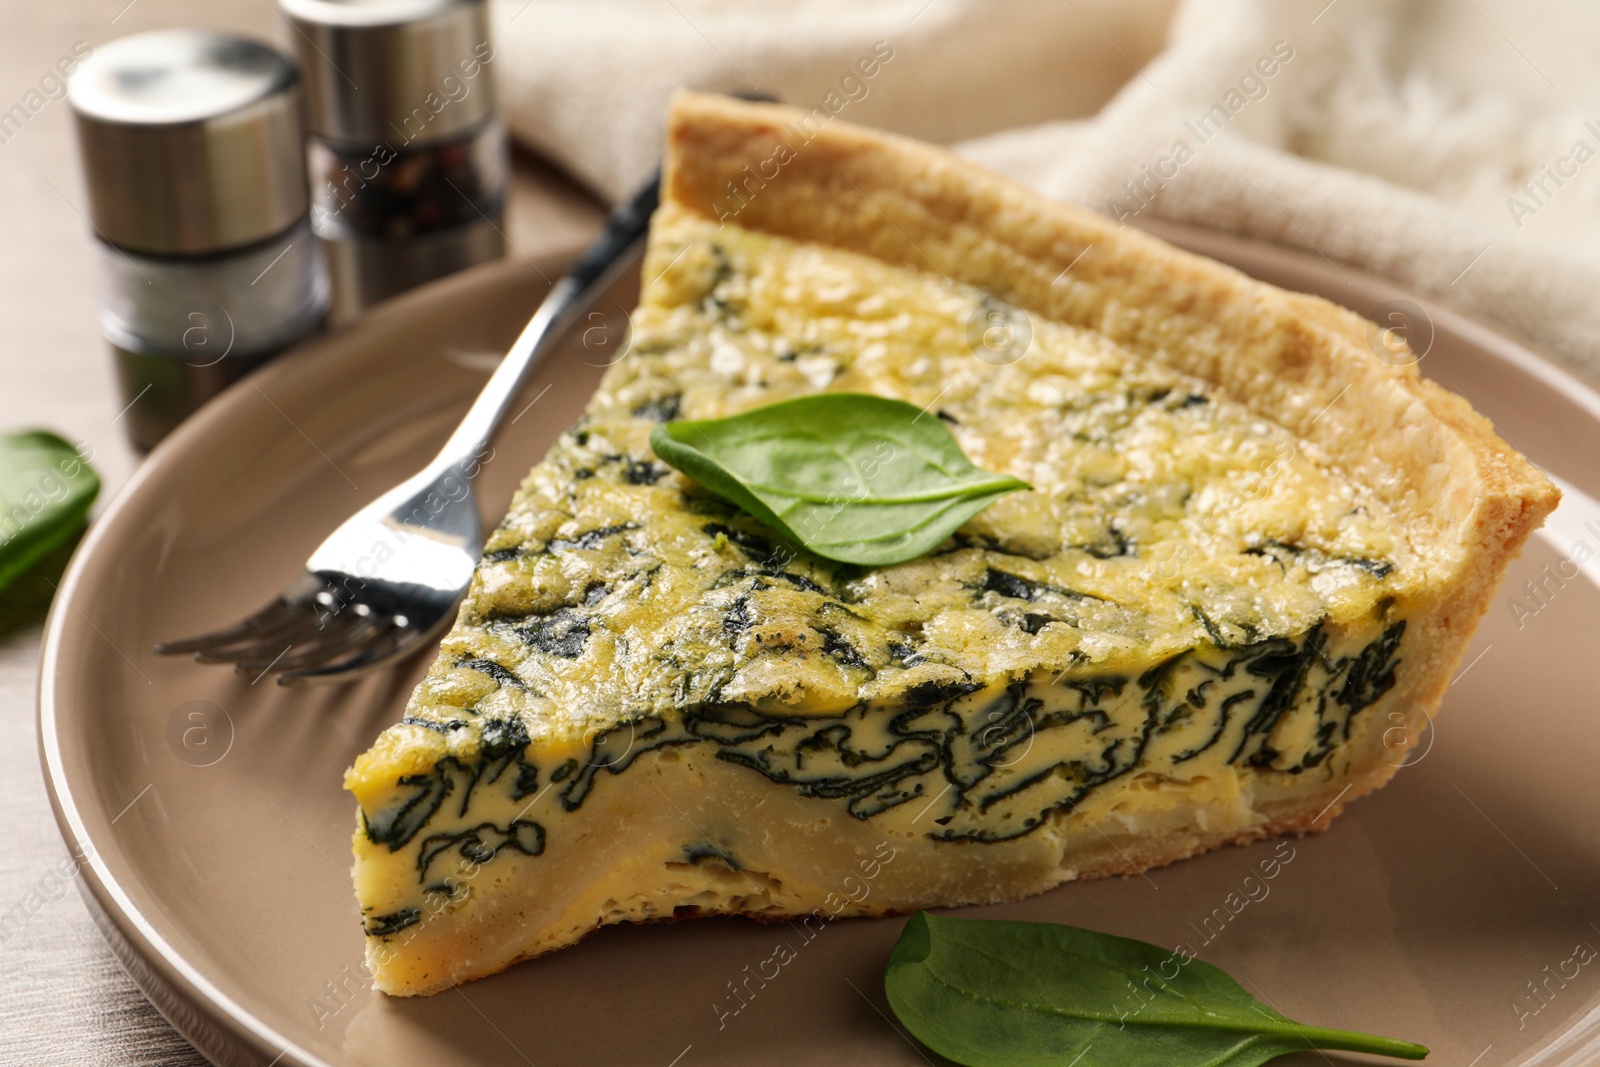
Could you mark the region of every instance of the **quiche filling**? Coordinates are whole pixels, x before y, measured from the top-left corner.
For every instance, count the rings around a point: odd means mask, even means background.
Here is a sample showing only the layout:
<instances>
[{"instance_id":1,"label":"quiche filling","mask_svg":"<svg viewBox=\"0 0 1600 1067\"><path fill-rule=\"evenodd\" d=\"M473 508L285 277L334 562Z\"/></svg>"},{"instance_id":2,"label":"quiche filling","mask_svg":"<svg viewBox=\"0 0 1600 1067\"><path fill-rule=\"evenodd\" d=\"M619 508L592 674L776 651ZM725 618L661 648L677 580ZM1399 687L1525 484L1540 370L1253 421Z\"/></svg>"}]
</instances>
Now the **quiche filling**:
<instances>
[{"instance_id":1,"label":"quiche filling","mask_svg":"<svg viewBox=\"0 0 1600 1067\"><path fill-rule=\"evenodd\" d=\"M714 223L668 203L655 219L629 353L611 369L583 418L532 471L487 547L456 627L407 711L347 775L359 803L357 890L380 989L421 993L572 942L602 923L724 910L771 918L810 914L832 896L845 914L1012 897L1075 876L1062 852L1118 849L1148 832L1248 832L1301 781L1339 782L1356 741L1387 726L1363 714L1405 671L1407 602L1422 569L1400 523L1305 442L1213 390L1096 333L1028 316L969 286L846 251ZM866 392L905 399L946 423L974 464L1027 480L1034 489L1001 498L927 558L877 570L830 563L795 550L738 510L659 462L647 439L661 420L715 418L818 390ZM838 887L871 861L870 903Z\"/></svg>"}]
</instances>

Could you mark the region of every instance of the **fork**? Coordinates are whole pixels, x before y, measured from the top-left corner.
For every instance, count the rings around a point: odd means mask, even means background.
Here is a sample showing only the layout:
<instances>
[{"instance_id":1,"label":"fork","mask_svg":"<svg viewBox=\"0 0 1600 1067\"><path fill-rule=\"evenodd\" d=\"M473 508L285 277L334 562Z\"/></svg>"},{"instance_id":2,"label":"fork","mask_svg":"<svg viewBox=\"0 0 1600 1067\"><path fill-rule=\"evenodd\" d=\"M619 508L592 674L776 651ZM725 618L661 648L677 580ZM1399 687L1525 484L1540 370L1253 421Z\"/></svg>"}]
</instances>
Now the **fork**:
<instances>
[{"instance_id":1,"label":"fork","mask_svg":"<svg viewBox=\"0 0 1600 1067\"><path fill-rule=\"evenodd\" d=\"M345 521L309 556L304 569L265 607L235 624L197 636L158 644L153 651L164 656L191 653L199 663L234 665L237 672L263 675L277 669L279 684L348 679L402 658L443 630L470 583L484 541L472 485L489 451L489 442L528 372L540 363L588 296L618 278L631 250L642 240L659 199L659 173L612 215L601 234L551 290L437 456L418 473L387 492Z\"/></svg>"}]
</instances>

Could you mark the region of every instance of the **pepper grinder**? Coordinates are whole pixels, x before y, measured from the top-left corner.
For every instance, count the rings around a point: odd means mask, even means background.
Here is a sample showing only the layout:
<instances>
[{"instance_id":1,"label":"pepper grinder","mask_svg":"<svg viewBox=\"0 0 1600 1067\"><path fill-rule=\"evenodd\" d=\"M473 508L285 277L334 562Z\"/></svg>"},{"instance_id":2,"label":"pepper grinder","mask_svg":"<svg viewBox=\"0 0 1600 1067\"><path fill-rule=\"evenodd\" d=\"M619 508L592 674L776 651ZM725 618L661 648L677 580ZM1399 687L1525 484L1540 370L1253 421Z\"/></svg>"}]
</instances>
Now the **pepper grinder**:
<instances>
[{"instance_id":1,"label":"pepper grinder","mask_svg":"<svg viewBox=\"0 0 1600 1067\"><path fill-rule=\"evenodd\" d=\"M208 398L320 324L329 303L329 283L309 224L298 77L290 61L266 45L228 34L194 30L168 30L133 35L102 46L73 74L68 87L84 170L97 266L102 331L112 347L126 407L119 417L135 446L147 450Z\"/></svg>"},{"instance_id":2,"label":"pepper grinder","mask_svg":"<svg viewBox=\"0 0 1600 1067\"><path fill-rule=\"evenodd\" d=\"M333 281L335 322L347 322L373 304L427 281L504 255L505 245L501 227L510 171L505 127L497 115L491 65L494 58L484 0L279 0L306 84L313 227L325 245Z\"/></svg>"}]
</instances>

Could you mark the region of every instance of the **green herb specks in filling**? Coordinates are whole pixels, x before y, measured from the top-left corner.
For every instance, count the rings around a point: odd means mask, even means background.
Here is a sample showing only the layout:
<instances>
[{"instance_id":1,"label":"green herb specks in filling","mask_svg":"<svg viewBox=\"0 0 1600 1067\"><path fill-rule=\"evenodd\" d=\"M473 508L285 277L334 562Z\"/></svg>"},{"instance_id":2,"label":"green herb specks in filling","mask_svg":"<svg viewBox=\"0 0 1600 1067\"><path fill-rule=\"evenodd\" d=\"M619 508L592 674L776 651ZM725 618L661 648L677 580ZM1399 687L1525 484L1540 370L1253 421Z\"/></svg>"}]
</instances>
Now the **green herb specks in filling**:
<instances>
[{"instance_id":1,"label":"green herb specks in filling","mask_svg":"<svg viewBox=\"0 0 1600 1067\"><path fill-rule=\"evenodd\" d=\"M418 886L446 884L454 862L489 863L510 852L547 862L546 830L631 768L675 750L702 753L860 819L946 842L998 842L1030 835L1057 813L1078 811L1111 780L1188 781L1232 769L1291 775L1330 774L1363 709L1392 687L1403 653L1407 596L1420 568L1377 502L1286 431L1202 383L1127 353L1099 335L1034 318L1021 357L1006 362L971 344L968 323L992 295L846 253L681 217L654 235L629 355L612 367L583 418L530 474L487 548L459 622L388 744L414 769L364 813L367 838L393 850L416 849ZM943 420L973 463L1033 486L999 499L925 558L871 570L812 557L660 463L647 444L652 429L670 419L710 420L823 389L903 398ZM518 818L476 819L471 798L487 791L517 799ZM399 911L367 924L376 937L404 928Z\"/></svg>"}]
</instances>

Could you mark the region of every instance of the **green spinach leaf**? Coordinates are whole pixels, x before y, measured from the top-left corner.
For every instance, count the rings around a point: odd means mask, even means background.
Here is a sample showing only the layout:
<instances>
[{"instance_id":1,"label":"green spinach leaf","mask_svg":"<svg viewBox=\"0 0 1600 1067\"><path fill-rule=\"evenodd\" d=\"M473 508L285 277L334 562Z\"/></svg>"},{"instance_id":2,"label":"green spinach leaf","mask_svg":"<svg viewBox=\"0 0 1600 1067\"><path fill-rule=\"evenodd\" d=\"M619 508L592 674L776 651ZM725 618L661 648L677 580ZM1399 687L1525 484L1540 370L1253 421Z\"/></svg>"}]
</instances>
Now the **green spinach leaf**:
<instances>
[{"instance_id":1,"label":"green spinach leaf","mask_svg":"<svg viewBox=\"0 0 1600 1067\"><path fill-rule=\"evenodd\" d=\"M856 393L825 393L782 401L718 420L669 422L653 430L650 445L663 460L817 556L851 564L882 566L906 561L928 553L965 522L1002 495L1030 486L1018 479L974 467L937 416L902 401Z\"/></svg>"},{"instance_id":2,"label":"green spinach leaf","mask_svg":"<svg viewBox=\"0 0 1600 1067\"><path fill-rule=\"evenodd\" d=\"M1421 1060L1429 1051L1423 1046L1379 1036L1299 1025L1254 999L1219 967L1139 941L1058 924L994 920L967 920L918 912L908 921L887 965L884 988L893 1011L912 1034L937 1053L968 1067L1124 1067L1128 1065L1251 1067L1291 1052L1330 1048Z\"/></svg>"},{"instance_id":3,"label":"green spinach leaf","mask_svg":"<svg viewBox=\"0 0 1600 1067\"><path fill-rule=\"evenodd\" d=\"M99 478L79 452L65 440L46 431L0 435L0 591L77 534L100 488Z\"/></svg>"}]
</instances>

